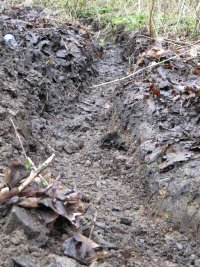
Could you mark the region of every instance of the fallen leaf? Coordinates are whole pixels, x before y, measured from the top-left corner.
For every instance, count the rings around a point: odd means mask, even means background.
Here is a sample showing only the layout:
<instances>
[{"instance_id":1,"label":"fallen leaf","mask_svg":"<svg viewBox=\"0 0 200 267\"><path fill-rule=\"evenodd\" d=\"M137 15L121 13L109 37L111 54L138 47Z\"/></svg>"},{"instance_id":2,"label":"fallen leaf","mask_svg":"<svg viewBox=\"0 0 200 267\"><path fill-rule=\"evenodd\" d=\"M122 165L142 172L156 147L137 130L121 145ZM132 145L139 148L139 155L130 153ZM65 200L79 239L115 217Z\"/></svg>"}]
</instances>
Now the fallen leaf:
<instances>
[{"instance_id":1,"label":"fallen leaf","mask_svg":"<svg viewBox=\"0 0 200 267\"><path fill-rule=\"evenodd\" d=\"M50 209L41 210L43 209L39 210L38 211L39 214L46 224L52 223L52 222L56 221L56 220L59 216L57 213Z\"/></svg>"},{"instance_id":2,"label":"fallen leaf","mask_svg":"<svg viewBox=\"0 0 200 267\"><path fill-rule=\"evenodd\" d=\"M5 177L5 181L9 188L13 188L18 185L21 181L29 176L30 172L31 171L27 170L25 165L21 162L17 160L11 162L10 163L7 169L6 168Z\"/></svg>"},{"instance_id":3,"label":"fallen leaf","mask_svg":"<svg viewBox=\"0 0 200 267\"><path fill-rule=\"evenodd\" d=\"M166 160L166 161L160 165L159 169L161 170L159 171L165 171L169 169L170 167L174 167L175 164L181 162L187 161L190 157L191 159L192 153L186 152L177 152L175 153L169 153L165 156L162 158Z\"/></svg>"},{"instance_id":4,"label":"fallen leaf","mask_svg":"<svg viewBox=\"0 0 200 267\"><path fill-rule=\"evenodd\" d=\"M34 197L31 197L27 198L20 198L19 203L18 201L18 205L29 208L36 208L40 205L38 204L39 202L39 198Z\"/></svg>"},{"instance_id":5,"label":"fallen leaf","mask_svg":"<svg viewBox=\"0 0 200 267\"><path fill-rule=\"evenodd\" d=\"M82 264L88 264L98 259L102 259L106 257L108 254L103 248L96 243L95 242L79 233L75 233L74 235L66 240L65 241L63 245L64 245L64 253L66 256L74 258Z\"/></svg>"},{"instance_id":6,"label":"fallen leaf","mask_svg":"<svg viewBox=\"0 0 200 267\"><path fill-rule=\"evenodd\" d=\"M196 151L200 151L200 141L195 141L197 142L194 142L190 148L190 150Z\"/></svg>"},{"instance_id":7,"label":"fallen leaf","mask_svg":"<svg viewBox=\"0 0 200 267\"><path fill-rule=\"evenodd\" d=\"M151 57L152 58L156 58L159 62L162 55L163 55L165 51L162 47L158 46L156 46L152 47L148 52L147 50L147 56Z\"/></svg>"},{"instance_id":8,"label":"fallen leaf","mask_svg":"<svg viewBox=\"0 0 200 267\"><path fill-rule=\"evenodd\" d=\"M77 221L78 217L83 213L81 212L79 212L79 203L73 204L63 205L65 204L61 201L54 199L48 198L44 198L39 201L39 203L47 207L52 209L55 213L67 219L69 223L70 223L75 226L78 227Z\"/></svg>"},{"instance_id":9,"label":"fallen leaf","mask_svg":"<svg viewBox=\"0 0 200 267\"><path fill-rule=\"evenodd\" d=\"M198 65L194 67L192 71L193 74L196 75L200 75L200 65Z\"/></svg>"}]
</instances>

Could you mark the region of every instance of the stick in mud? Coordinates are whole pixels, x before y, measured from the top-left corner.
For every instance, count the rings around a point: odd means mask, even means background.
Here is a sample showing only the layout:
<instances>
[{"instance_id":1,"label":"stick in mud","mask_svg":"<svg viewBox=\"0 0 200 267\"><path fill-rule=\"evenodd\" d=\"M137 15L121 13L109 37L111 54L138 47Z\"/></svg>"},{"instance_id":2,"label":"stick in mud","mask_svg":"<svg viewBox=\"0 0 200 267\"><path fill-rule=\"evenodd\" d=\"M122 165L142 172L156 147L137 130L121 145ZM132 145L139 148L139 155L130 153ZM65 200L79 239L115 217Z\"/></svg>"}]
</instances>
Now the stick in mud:
<instances>
[{"instance_id":1,"label":"stick in mud","mask_svg":"<svg viewBox=\"0 0 200 267\"><path fill-rule=\"evenodd\" d=\"M17 128L13 120L10 117L10 120L12 124L15 131L15 133L20 143L22 150L24 154L25 159L28 160L28 161L31 165L34 171L36 171L37 168L36 167L34 163L27 155L24 148L23 143L17 130ZM47 185L49 185L45 178L41 175L39 175L40 179Z\"/></svg>"},{"instance_id":2,"label":"stick in mud","mask_svg":"<svg viewBox=\"0 0 200 267\"><path fill-rule=\"evenodd\" d=\"M47 168L47 167L53 159L55 156L55 154L52 154L45 162L40 165L39 166L36 170L32 171L31 172L29 176L27 178L18 188L19 192L20 192L35 179L43 170Z\"/></svg>"},{"instance_id":3,"label":"stick in mud","mask_svg":"<svg viewBox=\"0 0 200 267\"><path fill-rule=\"evenodd\" d=\"M104 85L108 85L114 83L122 81L135 76L140 73L148 69L151 69L157 66L176 58L185 54L188 53L188 50L185 51L181 53L164 60L154 64L153 65L149 65L143 68L138 70L135 72L121 78L120 78L110 81L91 86L91 88L96 88ZM184 47L181 48L185 48L191 46L191 47L199 43L199 41L196 42L192 45L187 45Z\"/></svg>"},{"instance_id":4,"label":"stick in mud","mask_svg":"<svg viewBox=\"0 0 200 267\"><path fill-rule=\"evenodd\" d=\"M89 239L91 239L95 225L97 218L97 210L94 215L93 221L90 232L89 237Z\"/></svg>"},{"instance_id":5,"label":"stick in mud","mask_svg":"<svg viewBox=\"0 0 200 267\"><path fill-rule=\"evenodd\" d=\"M15 133L19 141L23 152L26 159L27 159L27 155L24 148L22 141L19 134L17 130L17 128L14 123L14 122L10 117L10 120L12 124L15 131Z\"/></svg>"},{"instance_id":6,"label":"stick in mud","mask_svg":"<svg viewBox=\"0 0 200 267\"><path fill-rule=\"evenodd\" d=\"M46 169L51 162L55 156L55 154L52 154L45 162L40 165L39 166L35 171L31 171L30 175L26 178L26 180L18 187L19 188L15 187L9 191L4 192L0 193L0 201L5 201L5 200L17 195L18 195L19 192L23 191L23 189L31 183L42 171Z\"/></svg>"}]
</instances>

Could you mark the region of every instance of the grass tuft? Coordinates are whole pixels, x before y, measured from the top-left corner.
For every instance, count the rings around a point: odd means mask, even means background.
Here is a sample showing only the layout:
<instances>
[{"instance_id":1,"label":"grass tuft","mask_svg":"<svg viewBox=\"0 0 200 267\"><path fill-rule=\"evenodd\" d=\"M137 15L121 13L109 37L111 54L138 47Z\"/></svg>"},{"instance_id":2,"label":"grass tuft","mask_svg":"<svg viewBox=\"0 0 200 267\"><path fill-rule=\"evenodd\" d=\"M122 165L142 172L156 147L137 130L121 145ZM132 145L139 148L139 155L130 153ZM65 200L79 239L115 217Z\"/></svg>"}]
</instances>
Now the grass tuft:
<instances>
[{"instance_id":1,"label":"grass tuft","mask_svg":"<svg viewBox=\"0 0 200 267\"><path fill-rule=\"evenodd\" d=\"M10 5L26 5L24 6L38 5L50 10L51 19L63 20L67 19L71 21L80 20L84 18L89 18L97 23L100 28L106 27L108 24L111 29L115 29L119 25L123 24L127 30L136 29L146 26L149 28L153 25L154 29L153 30L156 35L173 35L178 37L187 36L191 39L200 35L200 4L199 0L122 0L48 0L6 0L5 2ZM152 13L151 20L150 17L150 13Z\"/></svg>"}]
</instances>

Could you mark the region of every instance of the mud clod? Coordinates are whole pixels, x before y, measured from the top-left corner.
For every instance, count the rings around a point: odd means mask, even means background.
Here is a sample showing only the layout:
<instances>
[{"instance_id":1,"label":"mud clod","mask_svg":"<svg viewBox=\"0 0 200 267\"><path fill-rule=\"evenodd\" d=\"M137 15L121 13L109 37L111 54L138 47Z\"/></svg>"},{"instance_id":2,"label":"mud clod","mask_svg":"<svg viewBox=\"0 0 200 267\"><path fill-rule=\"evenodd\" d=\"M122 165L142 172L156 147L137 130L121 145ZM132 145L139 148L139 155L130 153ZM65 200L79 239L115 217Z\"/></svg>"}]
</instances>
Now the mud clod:
<instances>
[{"instance_id":1,"label":"mud clod","mask_svg":"<svg viewBox=\"0 0 200 267\"><path fill-rule=\"evenodd\" d=\"M15 257L13 258L14 266L15 267L36 267L36 266L35 264L30 262L30 261L23 257L22 257L18 256L20 257Z\"/></svg>"},{"instance_id":2,"label":"mud clod","mask_svg":"<svg viewBox=\"0 0 200 267\"><path fill-rule=\"evenodd\" d=\"M5 225L4 230L7 234L12 232L18 229L23 230L28 239L38 239L40 236L41 240L42 238L46 239L46 236L48 232L47 228L46 228L31 216L28 211L25 210L25 209L14 206L11 211L9 217L8 215L7 221Z\"/></svg>"}]
</instances>

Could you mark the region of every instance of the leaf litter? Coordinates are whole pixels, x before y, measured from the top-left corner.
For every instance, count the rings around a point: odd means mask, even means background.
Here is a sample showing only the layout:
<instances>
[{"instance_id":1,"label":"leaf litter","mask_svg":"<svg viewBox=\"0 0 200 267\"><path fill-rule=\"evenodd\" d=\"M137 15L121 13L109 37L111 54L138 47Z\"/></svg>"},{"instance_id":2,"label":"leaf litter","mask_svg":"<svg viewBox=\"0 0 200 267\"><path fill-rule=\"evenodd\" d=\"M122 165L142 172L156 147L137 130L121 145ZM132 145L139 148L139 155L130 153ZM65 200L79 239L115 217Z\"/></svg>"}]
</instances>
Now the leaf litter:
<instances>
[{"instance_id":1,"label":"leaf litter","mask_svg":"<svg viewBox=\"0 0 200 267\"><path fill-rule=\"evenodd\" d=\"M80 192L66 188L60 181L56 181L51 177L48 181L49 185L46 186L42 185L41 180L36 181L32 181L22 190L20 190L20 186L19 177L24 178L23 174L26 167L20 161L15 161L10 163L5 175L5 184L13 186L5 192L5 188L1 188L0 199L0 210L5 209L9 209L16 204L25 208L34 209L36 215L39 216L48 227L51 223L56 224L56 221L60 221L60 217L64 218L68 224L76 229L80 228L80 220L85 211L85 207L81 200ZM106 257L107 255L103 248L90 239L77 232L71 237L64 240L64 254L75 259L84 264L88 264L97 259ZM28 180L31 175L29 170L29 175L25 179ZM36 168L37 175L41 172ZM21 183L24 183L24 179L21 178ZM18 188L17 184L12 181L18 181ZM66 231L63 228L63 233ZM45 165L46 168L49 165Z\"/></svg>"},{"instance_id":2,"label":"leaf litter","mask_svg":"<svg viewBox=\"0 0 200 267\"><path fill-rule=\"evenodd\" d=\"M12 97L19 92L23 94L23 90L19 89L23 80L25 90L30 86L35 93L37 90L37 96L35 110L40 116L53 110L55 114L60 110L60 106L54 103L53 99L58 98L55 94L55 87L60 89L62 97L62 101L69 102L70 98L76 97L76 92L85 87L88 77L92 75L96 75L96 71L92 66L93 56L97 52L96 47L92 44L89 33L83 28L79 26L75 27L70 24L66 24L61 27L54 25L46 19L40 17L42 13L38 11L22 9L5 10L6 15L0 14L1 23L0 29L3 36L10 32L15 36L18 43L16 50L9 44L0 39L1 46L11 58L14 53L12 67L14 74L9 71L9 67L4 62L5 68L0 69L1 82L2 90ZM55 179L51 174L45 170L54 158L54 154L43 163L36 167L33 161L27 157L20 135L12 120L11 121L15 129L15 133L23 152L26 162L24 163L19 159L10 162L5 173L5 180L0 192L0 210L5 214L12 213L13 207L18 206L22 207L31 212L52 234L58 224L61 237L71 229L71 234L76 242L81 243L81 247L72 245L72 237L68 236L64 243L65 249L65 254L85 264L88 264L100 258L104 258L107 254L104 249L88 238L79 233L81 226L83 216L85 212L85 206L81 200L81 193L75 189L70 189L60 181L59 174ZM5 72L9 73L10 81L5 81ZM20 67L17 62L18 58L24 62ZM70 90L67 95L66 88ZM54 87L49 87L50 83ZM13 85L13 78L15 81Z\"/></svg>"},{"instance_id":3,"label":"leaf litter","mask_svg":"<svg viewBox=\"0 0 200 267\"><path fill-rule=\"evenodd\" d=\"M172 129L169 123L176 118L170 119L170 113L177 113L177 117L186 116L190 118L190 112L189 107L193 110L199 110L199 106L200 100L199 95L200 77L199 72L200 52L200 45L198 41L193 44L184 46L168 43L167 40L157 39L151 39L146 32L142 33L138 31L131 34L125 42L125 46L122 55L125 59L130 61L131 67L128 68L134 69L137 73L141 66L156 66L139 74L134 78L128 78L131 79L122 86L128 88L133 87L132 95L129 96L129 102L134 101L142 100L142 97L148 103L154 101L152 112L160 129L171 131L168 135L172 138L176 138L176 142L180 142L181 137L184 133L184 129L187 122L180 125L178 121L172 123ZM190 153L193 151L198 150L198 146L192 145L189 151L183 151L183 148L176 148L177 151L173 153L167 153L167 150L164 154L159 152L163 145L165 145L164 140L158 143L158 144L147 158L155 159L157 152L159 157L162 157L162 161L159 167L160 171L165 171L170 168L172 168L178 163L184 162L195 157L194 153ZM195 145L197 142L196 137L192 137ZM162 64L162 60L165 60L169 58L169 61ZM132 85L132 80L134 80L134 88ZM161 65L155 65L160 61ZM178 110L174 110L179 106Z\"/></svg>"}]
</instances>

